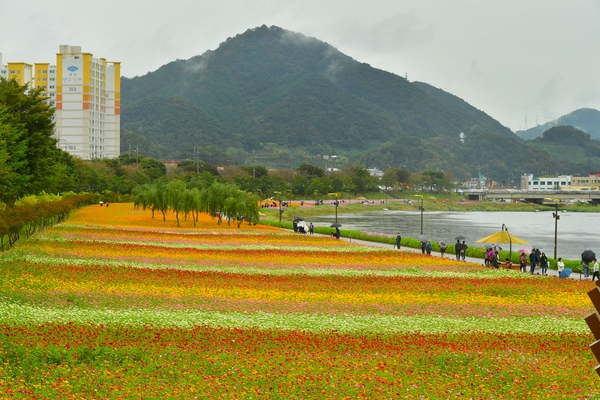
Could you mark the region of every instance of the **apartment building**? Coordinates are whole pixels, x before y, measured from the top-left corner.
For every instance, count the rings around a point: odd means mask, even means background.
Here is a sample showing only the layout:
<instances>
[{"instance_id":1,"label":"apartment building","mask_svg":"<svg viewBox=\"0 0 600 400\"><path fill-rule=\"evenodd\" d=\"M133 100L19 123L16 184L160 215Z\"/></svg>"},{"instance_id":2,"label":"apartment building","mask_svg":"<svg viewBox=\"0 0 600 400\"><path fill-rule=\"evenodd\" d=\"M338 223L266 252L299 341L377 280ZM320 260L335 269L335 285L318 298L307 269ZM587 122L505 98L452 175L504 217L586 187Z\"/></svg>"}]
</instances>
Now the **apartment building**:
<instances>
[{"instance_id":1,"label":"apartment building","mask_svg":"<svg viewBox=\"0 0 600 400\"><path fill-rule=\"evenodd\" d=\"M61 45L56 56L56 63L37 63L33 65L22 63L12 63L2 64L2 57L0 52L0 76L10 79L15 78L20 83L42 88L42 95L47 99L48 103L56 108L54 134L57 141L57 146L75 156L85 160L117 157L120 153L120 62L109 62L104 58L95 58L92 53L82 52L80 46Z\"/></svg>"}]
</instances>

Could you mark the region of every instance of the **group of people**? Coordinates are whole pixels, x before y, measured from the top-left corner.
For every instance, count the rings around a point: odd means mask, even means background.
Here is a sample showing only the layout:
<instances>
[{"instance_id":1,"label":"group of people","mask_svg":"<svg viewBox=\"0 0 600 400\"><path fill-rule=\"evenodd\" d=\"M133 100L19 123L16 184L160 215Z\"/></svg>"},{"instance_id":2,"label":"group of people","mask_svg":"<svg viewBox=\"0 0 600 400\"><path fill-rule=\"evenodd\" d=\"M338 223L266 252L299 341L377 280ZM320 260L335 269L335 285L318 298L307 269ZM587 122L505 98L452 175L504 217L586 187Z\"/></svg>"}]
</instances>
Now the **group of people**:
<instances>
[{"instance_id":1,"label":"group of people","mask_svg":"<svg viewBox=\"0 0 600 400\"><path fill-rule=\"evenodd\" d=\"M529 273L533 275L537 266L541 268L542 275L547 275L549 263L547 256L542 252L538 249L533 248L530 253L528 258L525 252L521 253L520 260L520 271L527 272L527 266L529 261L530 268ZM558 261L562 262L561 257Z\"/></svg>"},{"instance_id":2,"label":"group of people","mask_svg":"<svg viewBox=\"0 0 600 400\"><path fill-rule=\"evenodd\" d=\"M293 230L298 233L305 234L310 233L308 234L313 235L314 231L314 226L312 222L307 226L304 222L305 221L299 221L295 219L293 222Z\"/></svg>"},{"instance_id":3,"label":"group of people","mask_svg":"<svg viewBox=\"0 0 600 400\"><path fill-rule=\"evenodd\" d=\"M465 261L466 255L466 249L467 251L468 246L464 240L463 240L461 244L460 239L457 239L457 241L455 245L456 259L456 260L460 260Z\"/></svg>"}]
</instances>

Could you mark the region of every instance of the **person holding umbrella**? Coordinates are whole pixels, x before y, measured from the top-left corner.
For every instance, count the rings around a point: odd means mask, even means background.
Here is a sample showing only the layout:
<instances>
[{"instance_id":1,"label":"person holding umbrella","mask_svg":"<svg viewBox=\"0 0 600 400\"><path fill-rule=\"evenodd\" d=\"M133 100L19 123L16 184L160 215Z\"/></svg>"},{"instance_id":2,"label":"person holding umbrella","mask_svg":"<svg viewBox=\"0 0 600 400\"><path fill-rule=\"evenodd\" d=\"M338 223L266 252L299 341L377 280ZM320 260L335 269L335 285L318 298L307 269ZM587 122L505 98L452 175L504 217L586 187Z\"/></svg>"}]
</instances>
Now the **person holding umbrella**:
<instances>
[{"instance_id":1,"label":"person holding umbrella","mask_svg":"<svg viewBox=\"0 0 600 400\"><path fill-rule=\"evenodd\" d=\"M520 258L520 271L525 272L527 271L527 257L525 252L522 252ZM564 268L564 264L563 262L563 266Z\"/></svg>"},{"instance_id":2,"label":"person holding umbrella","mask_svg":"<svg viewBox=\"0 0 600 400\"><path fill-rule=\"evenodd\" d=\"M439 245L440 252L441 254L441 258L444 258L444 255L446 251L447 246L445 242L444 241L440 241L438 245Z\"/></svg>"},{"instance_id":3,"label":"person holding umbrella","mask_svg":"<svg viewBox=\"0 0 600 400\"><path fill-rule=\"evenodd\" d=\"M587 279L589 276L589 263L595 260L596 258L595 254L593 251L589 250L585 250L581 255L581 266L583 267L584 277Z\"/></svg>"},{"instance_id":4,"label":"person holding umbrella","mask_svg":"<svg viewBox=\"0 0 600 400\"><path fill-rule=\"evenodd\" d=\"M398 232L396 237L396 241L395 246L399 251L401 247L401 236L399 232Z\"/></svg>"}]
</instances>

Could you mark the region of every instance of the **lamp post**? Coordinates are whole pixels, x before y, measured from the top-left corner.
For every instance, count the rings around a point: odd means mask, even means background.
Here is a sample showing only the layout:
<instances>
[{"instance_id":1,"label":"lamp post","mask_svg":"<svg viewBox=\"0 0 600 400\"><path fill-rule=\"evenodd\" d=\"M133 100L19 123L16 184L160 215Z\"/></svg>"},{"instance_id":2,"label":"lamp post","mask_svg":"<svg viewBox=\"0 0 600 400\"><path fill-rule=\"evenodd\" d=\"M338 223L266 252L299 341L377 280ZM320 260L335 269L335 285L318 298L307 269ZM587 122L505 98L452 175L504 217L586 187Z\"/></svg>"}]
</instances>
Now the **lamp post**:
<instances>
[{"instance_id":1,"label":"lamp post","mask_svg":"<svg viewBox=\"0 0 600 400\"><path fill-rule=\"evenodd\" d=\"M277 191L273 192L273 193L278 195L279 207L279 222L281 222L282 218L282 213L283 213L282 209L281 198L281 192Z\"/></svg>"},{"instance_id":2,"label":"lamp post","mask_svg":"<svg viewBox=\"0 0 600 400\"><path fill-rule=\"evenodd\" d=\"M506 231L507 234L509 238L509 259L512 260L512 238L509 232L508 233L508 229L505 224L502 224L502 231Z\"/></svg>"},{"instance_id":3,"label":"lamp post","mask_svg":"<svg viewBox=\"0 0 600 400\"><path fill-rule=\"evenodd\" d=\"M560 217L558 214L558 199L555 199L555 212L553 213L553 217L555 221L554 240L554 257L553 257L556 261L557 257L557 222Z\"/></svg>"},{"instance_id":4,"label":"lamp post","mask_svg":"<svg viewBox=\"0 0 600 400\"><path fill-rule=\"evenodd\" d=\"M337 225L338 221L338 206L339 200L338 202L339 194L337 193L329 193L328 196L336 198L335 199L335 222Z\"/></svg>"},{"instance_id":5,"label":"lamp post","mask_svg":"<svg viewBox=\"0 0 600 400\"><path fill-rule=\"evenodd\" d=\"M423 235L423 218L424 206L424 202L423 204L424 199L423 195L413 195L416 197L420 197L421 199L421 204L419 208L421 213L420 226L420 234Z\"/></svg>"}]
</instances>

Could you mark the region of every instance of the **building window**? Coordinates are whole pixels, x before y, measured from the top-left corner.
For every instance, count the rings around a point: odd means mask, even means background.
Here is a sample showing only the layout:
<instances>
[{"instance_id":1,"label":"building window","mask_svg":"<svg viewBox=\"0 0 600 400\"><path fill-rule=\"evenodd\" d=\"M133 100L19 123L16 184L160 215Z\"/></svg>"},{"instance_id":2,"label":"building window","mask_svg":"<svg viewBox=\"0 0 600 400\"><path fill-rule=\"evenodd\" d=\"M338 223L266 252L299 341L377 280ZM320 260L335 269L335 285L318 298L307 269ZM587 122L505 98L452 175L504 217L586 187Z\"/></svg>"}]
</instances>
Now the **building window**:
<instances>
[{"instance_id":1,"label":"building window","mask_svg":"<svg viewBox=\"0 0 600 400\"><path fill-rule=\"evenodd\" d=\"M53 74L55 73L55 70L49 70L50 73Z\"/></svg>"},{"instance_id":2,"label":"building window","mask_svg":"<svg viewBox=\"0 0 600 400\"><path fill-rule=\"evenodd\" d=\"M55 87L56 86L52 85L48 87L51 89L54 89Z\"/></svg>"},{"instance_id":3,"label":"building window","mask_svg":"<svg viewBox=\"0 0 600 400\"><path fill-rule=\"evenodd\" d=\"M55 81L55 78L50 78L49 77L50 81Z\"/></svg>"}]
</instances>

